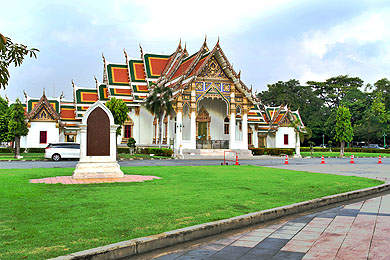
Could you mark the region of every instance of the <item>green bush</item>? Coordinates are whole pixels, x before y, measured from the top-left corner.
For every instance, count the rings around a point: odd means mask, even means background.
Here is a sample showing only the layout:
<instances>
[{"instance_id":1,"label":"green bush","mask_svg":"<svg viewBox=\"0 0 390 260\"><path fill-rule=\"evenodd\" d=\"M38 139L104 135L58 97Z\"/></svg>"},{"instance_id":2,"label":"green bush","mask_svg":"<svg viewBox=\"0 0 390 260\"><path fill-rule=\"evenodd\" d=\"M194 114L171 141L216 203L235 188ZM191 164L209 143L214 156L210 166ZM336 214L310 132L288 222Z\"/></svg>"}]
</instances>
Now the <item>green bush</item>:
<instances>
[{"instance_id":1,"label":"green bush","mask_svg":"<svg viewBox=\"0 0 390 260\"><path fill-rule=\"evenodd\" d=\"M30 153L43 153L45 152L45 148L20 148L20 153L25 153L23 152ZM14 149L11 147L1 147L0 149L0 153L14 153Z\"/></svg>"},{"instance_id":2,"label":"green bush","mask_svg":"<svg viewBox=\"0 0 390 260\"><path fill-rule=\"evenodd\" d=\"M45 148L28 148L27 151L27 153L45 153ZM23 150L25 150L24 148Z\"/></svg>"},{"instance_id":3,"label":"green bush","mask_svg":"<svg viewBox=\"0 0 390 260\"><path fill-rule=\"evenodd\" d=\"M251 149L253 155L293 155L294 153L294 149L292 148L250 148L250 151Z\"/></svg>"},{"instance_id":4,"label":"green bush","mask_svg":"<svg viewBox=\"0 0 390 260\"><path fill-rule=\"evenodd\" d=\"M129 154L130 150L129 152L129 148L122 147L118 147L118 153L121 154Z\"/></svg>"},{"instance_id":5,"label":"green bush","mask_svg":"<svg viewBox=\"0 0 390 260\"><path fill-rule=\"evenodd\" d=\"M390 153L390 149L382 149L364 148L344 148L344 152L353 152L372 153ZM329 152L329 148L313 147L313 152ZM301 152L310 152L310 147L301 147ZM340 148L338 147L332 147L332 152L340 152Z\"/></svg>"},{"instance_id":6,"label":"green bush","mask_svg":"<svg viewBox=\"0 0 390 260\"><path fill-rule=\"evenodd\" d=\"M1 147L0 149L0 153L13 153L14 152L12 148L10 147Z\"/></svg>"},{"instance_id":7,"label":"green bush","mask_svg":"<svg viewBox=\"0 0 390 260\"><path fill-rule=\"evenodd\" d=\"M147 147L145 148L139 148L137 149L137 153L144 154L153 154L157 156L165 156L170 157L174 154L173 153L172 149L168 148L159 148L151 147Z\"/></svg>"}]
</instances>

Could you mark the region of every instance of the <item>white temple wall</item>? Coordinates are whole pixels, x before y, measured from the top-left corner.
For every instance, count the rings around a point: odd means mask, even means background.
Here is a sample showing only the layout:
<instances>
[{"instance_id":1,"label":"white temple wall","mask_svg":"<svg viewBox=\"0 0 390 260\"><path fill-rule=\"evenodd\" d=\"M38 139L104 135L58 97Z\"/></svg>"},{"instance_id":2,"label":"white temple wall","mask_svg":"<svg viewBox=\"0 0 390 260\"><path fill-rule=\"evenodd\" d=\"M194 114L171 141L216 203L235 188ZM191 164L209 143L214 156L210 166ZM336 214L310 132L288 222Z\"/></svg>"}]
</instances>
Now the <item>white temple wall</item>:
<instances>
[{"instance_id":1,"label":"white temple wall","mask_svg":"<svg viewBox=\"0 0 390 260\"><path fill-rule=\"evenodd\" d=\"M138 140L136 139L138 145L148 145L152 144L153 138L153 123L154 117L145 107L141 106L140 109L139 121L140 121L137 128L138 132Z\"/></svg>"},{"instance_id":2,"label":"white temple wall","mask_svg":"<svg viewBox=\"0 0 390 260\"><path fill-rule=\"evenodd\" d=\"M56 126L56 122L31 122L31 125L29 129L29 133L25 136L21 138L21 147L24 148L44 148L50 143L56 143L60 141L59 136L59 130ZM47 133L47 142L43 144L40 144L40 131L46 131Z\"/></svg>"},{"instance_id":3,"label":"white temple wall","mask_svg":"<svg viewBox=\"0 0 390 260\"><path fill-rule=\"evenodd\" d=\"M64 131L61 131L60 135L59 133L59 142L65 142L65 136Z\"/></svg>"},{"instance_id":4,"label":"white temple wall","mask_svg":"<svg viewBox=\"0 0 390 260\"><path fill-rule=\"evenodd\" d=\"M266 142L266 147L269 148L275 148L276 143L275 139L275 135L272 133L271 133L267 135Z\"/></svg>"},{"instance_id":5,"label":"white temple wall","mask_svg":"<svg viewBox=\"0 0 390 260\"><path fill-rule=\"evenodd\" d=\"M274 147L277 148L295 148L296 138L296 134L293 127L279 127L277 132L276 133L275 138L276 142ZM288 137L288 143L286 146L284 143L284 136L287 135Z\"/></svg>"}]
</instances>

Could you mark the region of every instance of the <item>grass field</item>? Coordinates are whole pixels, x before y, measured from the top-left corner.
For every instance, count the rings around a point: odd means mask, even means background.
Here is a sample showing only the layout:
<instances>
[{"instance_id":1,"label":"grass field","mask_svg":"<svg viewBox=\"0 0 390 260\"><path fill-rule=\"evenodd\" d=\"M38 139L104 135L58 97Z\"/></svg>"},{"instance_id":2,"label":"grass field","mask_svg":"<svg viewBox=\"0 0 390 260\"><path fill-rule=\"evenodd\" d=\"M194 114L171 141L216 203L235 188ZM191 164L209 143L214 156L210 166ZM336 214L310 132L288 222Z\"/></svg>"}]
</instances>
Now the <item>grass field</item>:
<instances>
[{"instance_id":1,"label":"grass field","mask_svg":"<svg viewBox=\"0 0 390 260\"><path fill-rule=\"evenodd\" d=\"M382 157L390 157L390 154L388 153L367 153L349 152L345 152L344 154L345 157L349 157L352 155L354 155L356 157L379 157L380 154L381 156ZM326 157L340 157L340 153L338 152L313 152L313 154L312 156L310 152L301 152L301 155L304 157L322 157L323 154Z\"/></svg>"},{"instance_id":2,"label":"grass field","mask_svg":"<svg viewBox=\"0 0 390 260\"><path fill-rule=\"evenodd\" d=\"M44 259L121 241L202 223L213 221L329 195L377 185L383 183L376 180L354 177L301 172L252 166L210 166L160 167L123 167L122 170L127 174L156 175L163 179L137 183L91 184L86 185L38 184L29 184L29 179L38 178L71 175L74 169L0 169L0 259Z\"/></svg>"}]
</instances>

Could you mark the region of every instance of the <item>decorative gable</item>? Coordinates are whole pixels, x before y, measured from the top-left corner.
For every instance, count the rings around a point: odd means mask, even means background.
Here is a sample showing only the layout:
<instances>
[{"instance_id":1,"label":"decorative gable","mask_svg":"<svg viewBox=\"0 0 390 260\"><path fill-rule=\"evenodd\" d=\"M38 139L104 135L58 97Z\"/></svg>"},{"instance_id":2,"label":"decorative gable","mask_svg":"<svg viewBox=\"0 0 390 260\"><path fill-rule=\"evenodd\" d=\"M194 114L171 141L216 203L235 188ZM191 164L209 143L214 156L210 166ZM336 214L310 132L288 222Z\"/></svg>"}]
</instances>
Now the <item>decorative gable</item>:
<instances>
[{"instance_id":1,"label":"decorative gable","mask_svg":"<svg viewBox=\"0 0 390 260\"><path fill-rule=\"evenodd\" d=\"M56 121L54 117L53 117L45 106L42 106L38 112L30 119L33 121Z\"/></svg>"},{"instance_id":2,"label":"decorative gable","mask_svg":"<svg viewBox=\"0 0 390 260\"><path fill-rule=\"evenodd\" d=\"M201 77L205 77L222 79L226 79L228 78L222 68L218 63L214 56L212 57L211 57L207 64L204 67L202 71L199 76Z\"/></svg>"},{"instance_id":3,"label":"decorative gable","mask_svg":"<svg viewBox=\"0 0 390 260\"><path fill-rule=\"evenodd\" d=\"M27 118L31 121L38 121L55 122L59 120L60 116L53 107L48 100L45 95L44 93L43 95L39 101L34 107L30 113L28 113Z\"/></svg>"}]
</instances>

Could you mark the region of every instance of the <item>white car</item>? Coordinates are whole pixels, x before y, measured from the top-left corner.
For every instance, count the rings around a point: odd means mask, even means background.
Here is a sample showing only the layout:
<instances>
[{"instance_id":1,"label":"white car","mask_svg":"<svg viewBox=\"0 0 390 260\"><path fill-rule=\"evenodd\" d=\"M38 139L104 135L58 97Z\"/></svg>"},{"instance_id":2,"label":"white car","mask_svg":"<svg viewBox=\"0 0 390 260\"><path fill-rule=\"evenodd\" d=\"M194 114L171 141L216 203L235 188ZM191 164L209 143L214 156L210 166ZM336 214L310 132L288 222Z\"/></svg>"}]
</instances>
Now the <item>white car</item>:
<instances>
[{"instance_id":1,"label":"white car","mask_svg":"<svg viewBox=\"0 0 390 260\"><path fill-rule=\"evenodd\" d=\"M75 159L79 159L80 157L80 144L74 143L51 143L46 147L45 152L45 158L50 159L54 161L58 161L64 158Z\"/></svg>"}]
</instances>

